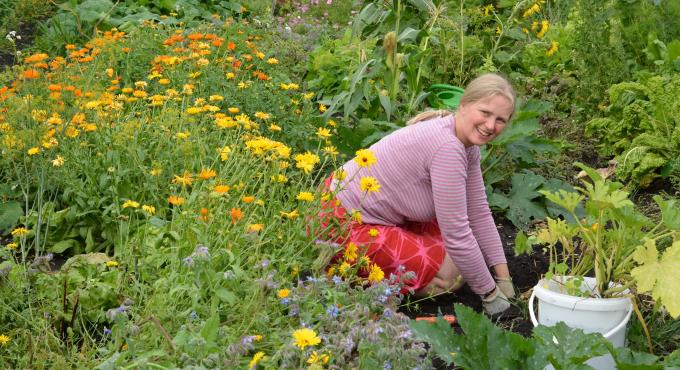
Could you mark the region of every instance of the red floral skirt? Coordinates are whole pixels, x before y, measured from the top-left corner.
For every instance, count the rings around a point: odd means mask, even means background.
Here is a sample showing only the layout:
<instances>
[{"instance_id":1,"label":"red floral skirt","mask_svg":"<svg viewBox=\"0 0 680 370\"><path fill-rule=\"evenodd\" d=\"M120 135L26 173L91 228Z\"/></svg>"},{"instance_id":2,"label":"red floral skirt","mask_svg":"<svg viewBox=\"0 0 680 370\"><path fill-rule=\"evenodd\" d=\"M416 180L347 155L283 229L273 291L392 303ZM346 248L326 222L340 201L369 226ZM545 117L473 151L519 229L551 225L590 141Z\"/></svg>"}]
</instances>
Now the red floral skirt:
<instances>
[{"instance_id":1,"label":"red floral skirt","mask_svg":"<svg viewBox=\"0 0 680 370\"><path fill-rule=\"evenodd\" d=\"M436 220L424 223L411 222L404 225L392 226L360 223L352 219L347 211L336 198L331 198L323 203L323 211L318 214L321 220L321 227L329 231L324 239L336 242L345 248L332 259L331 264L342 260L347 246L351 242L358 246L370 260L381 268L387 278L392 274L399 276L408 271L412 271L416 274L415 278L404 281L403 294L411 290L417 291L427 286L436 275L440 268L446 253L440 229ZM324 191L329 192L331 177L325 181ZM338 235L338 230L342 230L342 235ZM328 226L333 224L339 227Z\"/></svg>"}]
</instances>

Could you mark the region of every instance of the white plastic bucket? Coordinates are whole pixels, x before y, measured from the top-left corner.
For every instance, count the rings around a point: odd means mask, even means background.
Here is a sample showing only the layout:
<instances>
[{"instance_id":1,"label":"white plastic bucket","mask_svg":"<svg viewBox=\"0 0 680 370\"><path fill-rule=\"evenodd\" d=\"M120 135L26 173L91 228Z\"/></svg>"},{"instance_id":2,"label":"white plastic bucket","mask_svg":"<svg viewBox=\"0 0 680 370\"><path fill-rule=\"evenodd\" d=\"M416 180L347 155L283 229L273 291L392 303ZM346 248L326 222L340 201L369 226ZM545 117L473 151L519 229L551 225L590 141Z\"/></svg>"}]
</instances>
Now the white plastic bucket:
<instances>
[{"instance_id":1,"label":"white plastic bucket","mask_svg":"<svg viewBox=\"0 0 680 370\"><path fill-rule=\"evenodd\" d=\"M534 326L541 325L552 326L561 321L570 327L582 329L586 333L599 332L616 347L621 347L625 345L626 335L626 327L632 312L632 304L629 298L583 298L560 293L560 283L552 280L541 280L534 288L529 301L529 312L531 320ZM615 364L611 355L607 355L590 359L587 364L598 370L615 369ZM588 285L584 289L595 291L595 278L584 277L584 282ZM534 301L537 297L539 302L537 319L534 312ZM562 277L566 280L570 277Z\"/></svg>"}]
</instances>

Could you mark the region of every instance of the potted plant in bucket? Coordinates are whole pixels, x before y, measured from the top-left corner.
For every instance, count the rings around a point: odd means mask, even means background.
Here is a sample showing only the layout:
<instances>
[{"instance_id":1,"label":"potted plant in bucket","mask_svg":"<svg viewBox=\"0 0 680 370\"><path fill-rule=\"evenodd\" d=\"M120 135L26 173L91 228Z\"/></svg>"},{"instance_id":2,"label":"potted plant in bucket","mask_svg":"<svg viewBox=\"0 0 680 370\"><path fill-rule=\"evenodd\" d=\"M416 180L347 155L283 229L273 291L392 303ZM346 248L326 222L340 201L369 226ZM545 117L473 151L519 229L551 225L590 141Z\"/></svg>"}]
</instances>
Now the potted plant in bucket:
<instances>
[{"instance_id":1,"label":"potted plant in bucket","mask_svg":"<svg viewBox=\"0 0 680 370\"><path fill-rule=\"evenodd\" d=\"M602 333L616 347L624 346L626 324L634 310L649 340L649 335L635 298L635 294L651 292L652 297L664 305L673 318L680 316L680 298L674 286L680 277L680 211L674 201L665 201L659 196L654 198L661 210L661 220L656 224L636 210L621 183L606 180L595 170L577 162L586 174L581 186L572 191L541 192L551 201L565 210L569 216L564 219L547 219L545 225L534 231L524 243L545 245L550 255L550 269L533 290L528 307L534 324L553 325L560 321L585 331ZM612 356L605 356L588 362L597 369L614 368ZM538 300L538 319L533 312L534 300ZM657 247L665 247L660 260Z\"/></svg>"}]
</instances>

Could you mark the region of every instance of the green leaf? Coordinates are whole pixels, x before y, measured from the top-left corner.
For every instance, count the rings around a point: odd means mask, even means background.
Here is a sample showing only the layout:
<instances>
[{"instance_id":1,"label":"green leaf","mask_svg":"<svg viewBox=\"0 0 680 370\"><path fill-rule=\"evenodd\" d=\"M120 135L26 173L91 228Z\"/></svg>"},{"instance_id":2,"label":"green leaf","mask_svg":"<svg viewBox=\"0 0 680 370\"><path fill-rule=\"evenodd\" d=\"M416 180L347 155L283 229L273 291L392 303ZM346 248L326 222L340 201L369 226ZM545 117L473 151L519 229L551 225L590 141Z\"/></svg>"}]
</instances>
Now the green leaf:
<instances>
[{"instance_id":1,"label":"green leaf","mask_svg":"<svg viewBox=\"0 0 680 370\"><path fill-rule=\"evenodd\" d=\"M556 192L540 190L539 193L543 194L548 200L563 208L571 213L575 211L576 208L585 197L574 191L569 191L562 189L560 189Z\"/></svg>"},{"instance_id":2,"label":"green leaf","mask_svg":"<svg viewBox=\"0 0 680 370\"><path fill-rule=\"evenodd\" d=\"M81 266L86 265L97 265L104 264L112 259L104 253L89 253L87 254L82 254L76 255L68 259L62 266L60 270L64 271Z\"/></svg>"},{"instance_id":3,"label":"green leaf","mask_svg":"<svg viewBox=\"0 0 680 370\"><path fill-rule=\"evenodd\" d=\"M430 10L435 8L435 6L432 0L408 0L409 2L422 12L428 13Z\"/></svg>"},{"instance_id":4,"label":"green leaf","mask_svg":"<svg viewBox=\"0 0 680 370\"><path fill-rule=\"evenodd\" d=\"M14 228L19 220L24 214L20 203L15 201L8 201L0 204L0 230L9 230Z\"/></svg>"},{"instance_id":5,"label":"green leaf","mask_svg":"<svg viewBox=\"0 0 680 370\"><path fill-rule=\"evenodd\" d=\"M499 209L504 210L510 207L510 199L506 196L500 193L496 192L490 192L492 193L487 193L488 201L490 207Z\"/></svg>"},{"instance_id":6,"label":"green leaf","mask_svg":"<svg viewBox=\"0 0 680 370\"><path fill-rule=\"evenodd\" d=\"M515 242L514 251L516 257L522 254L530 254L533 250L532 245L528 242L528 238L524 232L520 230L517 234L515 238Z\"/></svg>"},{"instance_id":7,"label":"green leaf","mask_svg":"<svg viewBox=\"0 0 680 370\"><path fill-rule=\"evenodd\" d=\"M401 32L397 38L397 42L410 41L415 41L417 37L419 32L420 31L410 27L407 27Z\"/></svg>"},{"instance_id":8,"label":"green leaf","mask_svg":"<svg viewBox=\"0 0 680 370\"><path fill-rule=\"evenodd\" d=\"M109 13L114 6L114 3L108 0L87 0L77 6L76 11L81 22L94 23L100 20L108 17Z\"/></svg>"},{"instance_id":9,"label":"green leaf","mask_svg":"<svg viewBox=\"0 0 680 370\"><path fill-rule=\"evenodd\" d=\"M226 288L220 287L215 290L215 294L221 301L226 303L230 305L232 305L236 303L236 295L232 292Z\"/></svg>"},{"instance_id":10,"label":"green leaf","mask_svg":"<svg viewBox=\"0 0 680 370\"><path fill-rule=\"evenodd\" d=\"M494 59L500 63L506 63L512 60L514 56L514 55L502 50L498 51L494 54Z\"/></svg>"},{"instance_id":11,"label":"green leaf","mask_svg":"<svg viewBox=\"0 0 680 370\"><path fill-rule=\"evenodd\" d=\"M391 114L392 116L393 107L390 100L390 97L386 95L380 94L379 95L379 100L386 114L386 118L390 120Z\"/></svg>"},{"instance_id":12,"label":"green leaf","mask_svg":"<svg viewBox=\"0 0 680 370\"><path fill-rule=\"evenodd\" d=\"M68 240L63 240L56 243L47 249L51 252L59 254L63 253L68 250L74 248L72 249L78 250L80 246L79 242L73 239L66 239Z\"/></svg>"},{"instance_id":13,"label":"green leaf","mask_svg":"<svg viewBox=\"0 0 680 370\"><path fill-rule=\"evenodd\" d=\"M680 315L680 291L677 286L677 282L680 281L680 241L676 241L664 251L660 259L656 244L654 240L647 240L643 246L639 246L632 255L635 261L640 264L631 271L631 274L636 281L639 292L651 292L653 298L661 303L668 311L673 318L678 318Z\"/></svg>"},{"instance_id":14,"label":"green leaf","mask_svg":"<svg viewBox=\"0 0 680 370\"><path fill-rule=\"evenodd\" d=\"M514 174L511 181L512 187L508 195L510 201L510 205L507 217L517 228L527 229L532 219L542 219L546 217L546 212L542 205L533 201L542 195L537 190L545 183L545 179L541 176L529 171L525 171L527 172Z\"/></svg>"},{"instance_id":15,"label":"green leaf","mask_svg":"<svg viewBox=\"0 0 680 370\"><path fill-rule=\"evenodd\" d=\"M671 41L667 46L667 60L670 64L671 63L675 61L679 58L680 58L680 40L674 39L676 40Z\"/></svg>"},{"instance_id":16,"label":"green leaf","mask_svg":"<svg viewBox=\"0 0 680 370\"><path fill-rule=\"evenodd\" d=\"M410 320L409 325L417 337L427 342L436 355L448 364L454 363L454 355L453 340L455 336L455 333L448 322L441 318L437 318L434 323L423 321Z\"/></svg>"},{"instance_id":17,"label":"green leaf","mask_svg":"<svg viewBox=\"0 0 680 370\"><path fill-rule=\"evenodd\" d=\"M508 29L507 29L504 34L506 36L512 39L522 41L527 39L527 35L525 34L524 33L520 27L513 27Z\"/></svg>"},{"instance_id":18,"label":"green leaf","mask_svg":"<svg viewBox=\"0 0 680 370\"><path fill-rule=\"evenodd\" d=\"M454 348L458 348L458 355L455 359L456 364L469 369L514 369L527 368L525 361L534 354L534 348L528 340L512 332L506 332L494 325L489 319L466 306L461 304L455 304L454 308L459 323L465 334L453 337Z\"/></svg>"},{"instance_id":19,"label":"green leaf","mask_svg":"<svg viewBox=\"0 0 680 370\"><path fill-rule=\"evenodd\" d=\"M153 226L157 228L163 228L168 222L168 221L161 219L155 216L154 216L150 218L149 223Z\"/></svg>"},{"instance_id":20,"label":"green leaf","mask_svg":"<svg viewBox=\"0 0 680 370\"><path fill-rule=\"evenodd\" d=\"M662 215L662 222L669 228L675 230L680 230L680 205L676 205L677 201L676 199L664 200L660 195L655 195L653 198L655 202L659 205Z\"/></svg>"},{"instance_id":21,"label":"green leaf","mask_svg":"<svg viewBox=\"0 0 680 370\"><path fill-rule=\"evenodd\" d=\"M219 325L219 318L217 314L214 314L205 322L203 327L200 332L205 341L209 343L213 343L217 337L218 333Z\"/></svg>"},{"instance_id":22,"label":"green leaf","mask_svg":"<svg viewBox=\"0 0 680 370\"><path fill-rule=\"evenodd\" d=\"M584 333L582 330L569 328L564 322L559 322L554 326L549 327L541 325L534 327L533 336L538 339L536 351L538 357L544 358L553 365L557 369L590 369L592 368L584 364L588 359L608 353L608 347L609 343L600 333Z\"/></svg>"},{"instance_id":23,"label":"green leaf","mask_svg":"<svg viewBox=\"0 0 680 370\"><path fill-rule=\"evenodd\" d=\"M677 349L674 351L669 355L665 357L664 361L664 365L665 365L667 369L673 369L677 370L680 366L680 349Z\"/></svg>"},{"instance_id":24,"label":"green leaf","mask_svg":"<svg viewBox=\"0 0 680 370\"><path fill-rule=\"evenodd\" d=\"M635 352L625 347L614 348L613 356L618 370L663 370L664 366L658 363L658 357L652 354L640 352Z\"/></svg>"}]
</instances>

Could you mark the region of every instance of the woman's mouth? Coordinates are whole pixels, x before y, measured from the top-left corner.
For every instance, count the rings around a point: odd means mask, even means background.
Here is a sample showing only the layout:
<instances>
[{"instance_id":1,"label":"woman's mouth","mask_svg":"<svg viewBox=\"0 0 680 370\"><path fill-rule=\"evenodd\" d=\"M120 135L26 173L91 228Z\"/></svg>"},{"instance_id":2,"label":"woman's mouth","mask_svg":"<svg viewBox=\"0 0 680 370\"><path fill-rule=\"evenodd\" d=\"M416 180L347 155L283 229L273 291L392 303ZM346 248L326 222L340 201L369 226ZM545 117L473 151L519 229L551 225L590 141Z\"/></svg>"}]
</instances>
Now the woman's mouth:
<instances>
[{"instance_id":1,"label":"woman's mouth","mask_svg":"<svg viewBox=\"0 0 680 370\"><path fill-rule=\"evenodd\" d=\"M479 127L476 127L476 131L482 136L485 137L491 136L492 134L492 132L488 132L485 130Z\"/></svg>"}]
</instances>

